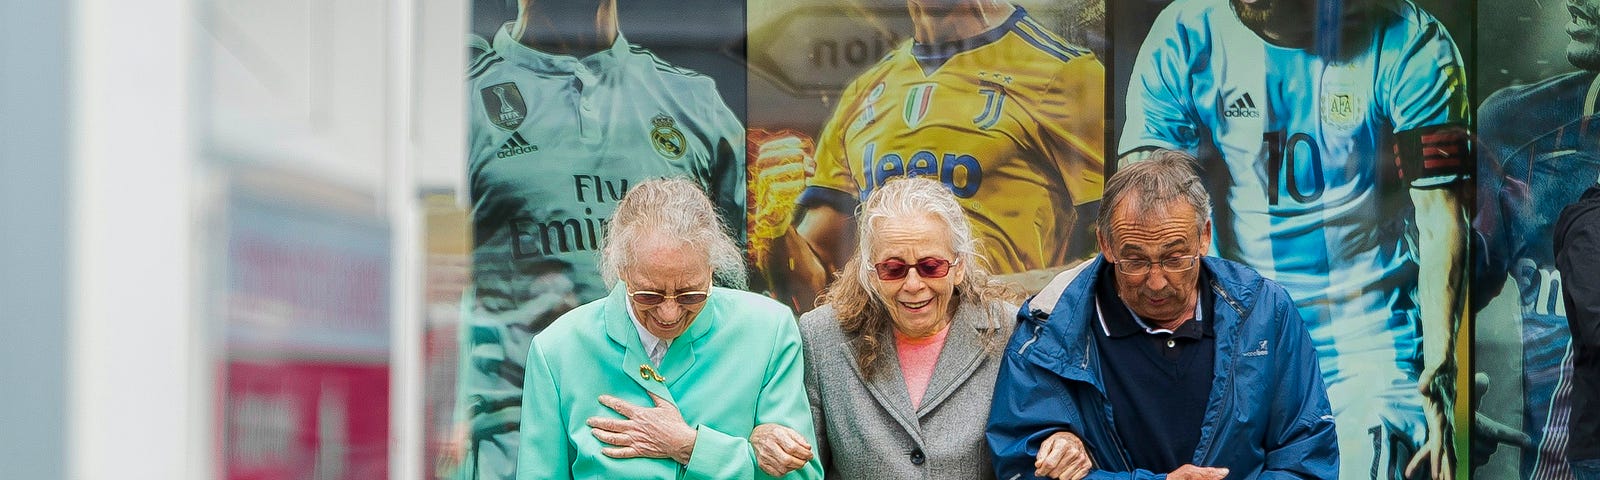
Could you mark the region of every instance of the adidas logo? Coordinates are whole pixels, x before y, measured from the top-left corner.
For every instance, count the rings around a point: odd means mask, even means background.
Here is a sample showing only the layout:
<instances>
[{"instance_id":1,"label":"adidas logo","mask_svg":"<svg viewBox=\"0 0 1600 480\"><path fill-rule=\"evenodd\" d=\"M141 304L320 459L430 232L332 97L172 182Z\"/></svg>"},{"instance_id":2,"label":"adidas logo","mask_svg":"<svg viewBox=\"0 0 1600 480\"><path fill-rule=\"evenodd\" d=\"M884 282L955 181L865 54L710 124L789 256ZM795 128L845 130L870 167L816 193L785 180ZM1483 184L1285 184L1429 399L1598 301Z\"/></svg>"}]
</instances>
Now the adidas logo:
<instances>
[{"instance_id":1,"label":"adidas logo","mask_svg":"<svg viewBox=\"0 0 1600 480\"><path fill-rule=\"evenodd\" d=\"M1223 110L1223 116L1227 118L1260 118L1260 113L1249 93L1245 93L1240 97L1233 101L1228 107Z\"/></svg>"},{"instance_id":2,"label":"adidas logo","mask_svg":"<svg viewBox=\"0 0 1600 480\"><path fill-rule=\"evenodd\" d=\"M520 134L520 132L513 132L513 134L499 149L496 157L502 159L534 152L539 150L538 146L528 143Z\"/></svg>"}]
</instances>

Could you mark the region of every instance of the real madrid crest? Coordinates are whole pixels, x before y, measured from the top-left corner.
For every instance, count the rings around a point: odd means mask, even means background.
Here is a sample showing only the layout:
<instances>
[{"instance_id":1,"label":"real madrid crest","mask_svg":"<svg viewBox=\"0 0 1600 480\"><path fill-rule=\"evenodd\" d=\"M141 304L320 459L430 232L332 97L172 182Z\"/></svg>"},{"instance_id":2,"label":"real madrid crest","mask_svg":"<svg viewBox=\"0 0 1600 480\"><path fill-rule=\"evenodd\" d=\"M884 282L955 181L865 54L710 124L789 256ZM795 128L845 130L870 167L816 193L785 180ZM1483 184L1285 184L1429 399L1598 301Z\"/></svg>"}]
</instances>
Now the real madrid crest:
<instances>
[{"instance_id":1,"label":"real madrid crest","mask_svg":"<svg viewBox=\"0 0 1600 480\"><path fill-rule=\"evenodd\" d=\"M686 150L685 138L675 124L675 120L669 115L663 113L656 116L652 119L653 127L650 134L654 149L661 155L670 159L676 159L682 157Z\"/></svg>"},{"instance_id":2,"label":"real madrid crest","mask_svg":"<svg viewBox=\"0 0 1600 480\"><path fill-rule=\"evenodd\" d=\"M487 117L496 126L508 131L515 131L527 116L528 111L523 97L514 82L506 82L481 89L480 92Z\"/></svg>"}]
</instances>

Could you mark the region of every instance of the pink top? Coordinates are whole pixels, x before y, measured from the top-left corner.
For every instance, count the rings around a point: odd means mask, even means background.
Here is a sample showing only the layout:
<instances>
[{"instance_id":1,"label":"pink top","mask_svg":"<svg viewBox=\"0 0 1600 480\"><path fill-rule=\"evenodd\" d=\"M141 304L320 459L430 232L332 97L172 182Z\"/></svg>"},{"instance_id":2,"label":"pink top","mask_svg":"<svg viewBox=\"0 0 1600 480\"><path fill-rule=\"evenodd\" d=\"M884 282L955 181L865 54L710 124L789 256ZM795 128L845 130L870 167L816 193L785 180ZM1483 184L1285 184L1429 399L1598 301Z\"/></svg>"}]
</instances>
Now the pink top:
<instances>
[{"instance_id":1,"label":"pink top","mask_svg":"<svg viewBox=\"0 0 1600 480\"><path fill-rule=\"evenodd\" d=\"M895 336L898 359L913 409L919 408L948 332L948 324L932 336L924 338L913 338L905 336L896 329Z\"/></svg>"}]
</instances>

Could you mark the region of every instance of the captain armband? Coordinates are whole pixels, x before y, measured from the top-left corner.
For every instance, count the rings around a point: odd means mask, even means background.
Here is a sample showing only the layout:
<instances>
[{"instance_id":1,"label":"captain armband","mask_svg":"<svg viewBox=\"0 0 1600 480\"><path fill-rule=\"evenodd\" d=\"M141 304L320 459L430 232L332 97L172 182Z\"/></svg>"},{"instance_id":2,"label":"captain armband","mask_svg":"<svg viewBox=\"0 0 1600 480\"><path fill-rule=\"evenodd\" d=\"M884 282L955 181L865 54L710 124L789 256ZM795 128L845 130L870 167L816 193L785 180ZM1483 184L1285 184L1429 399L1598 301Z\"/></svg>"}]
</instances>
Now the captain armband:
<instances>
[{"instance_id":1,"label":"captain armband","mask_svg":"<svg viewBox=\"0 0 1600 480\"><path fill-rule=\"evenodd\" d=\"M1405 131L1396 135L1394 147L1395 162L1401 179L1413 188L1426 189L1445 187L1470 178L1472 171L1472 141L1469 132L1462 126L1447 126L1427 127Z\"/></svg>"}]
</instances>

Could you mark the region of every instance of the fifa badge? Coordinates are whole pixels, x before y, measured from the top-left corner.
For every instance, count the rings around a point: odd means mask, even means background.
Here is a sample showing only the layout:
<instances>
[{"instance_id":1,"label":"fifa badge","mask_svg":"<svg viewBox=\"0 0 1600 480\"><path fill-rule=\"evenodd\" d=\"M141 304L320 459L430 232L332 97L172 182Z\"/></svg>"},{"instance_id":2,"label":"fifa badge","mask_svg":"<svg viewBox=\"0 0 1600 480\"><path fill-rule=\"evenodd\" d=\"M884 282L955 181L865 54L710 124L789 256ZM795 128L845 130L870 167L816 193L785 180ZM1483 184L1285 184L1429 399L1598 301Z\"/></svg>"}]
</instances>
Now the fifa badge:
<instances>
[{"instance_id":1,"label":"fifa badge","mask_svg":"<svg viewBox=\"0 0 1600 480\"><path fill-rule=\"evenodd\" d=\"M480 91L486 115L491 122L498 127L508 131L515 131L527 116L528 111L523 97L514 82L507 82L484 88Z\"/></svg>"},{"instance_id":2,"label":"fifa badge","mask_svg":"<svg viewBox=\"0 0 1600 480\"><path fill-rule=\"evenodd\" d=\"M663 113L652 118L653 127L650 134L654 149L661 155L670 159L676 159L683 156L686 149L685 138L681 132L675 125L675 119Z\"/></svg>"}]
</instances>

